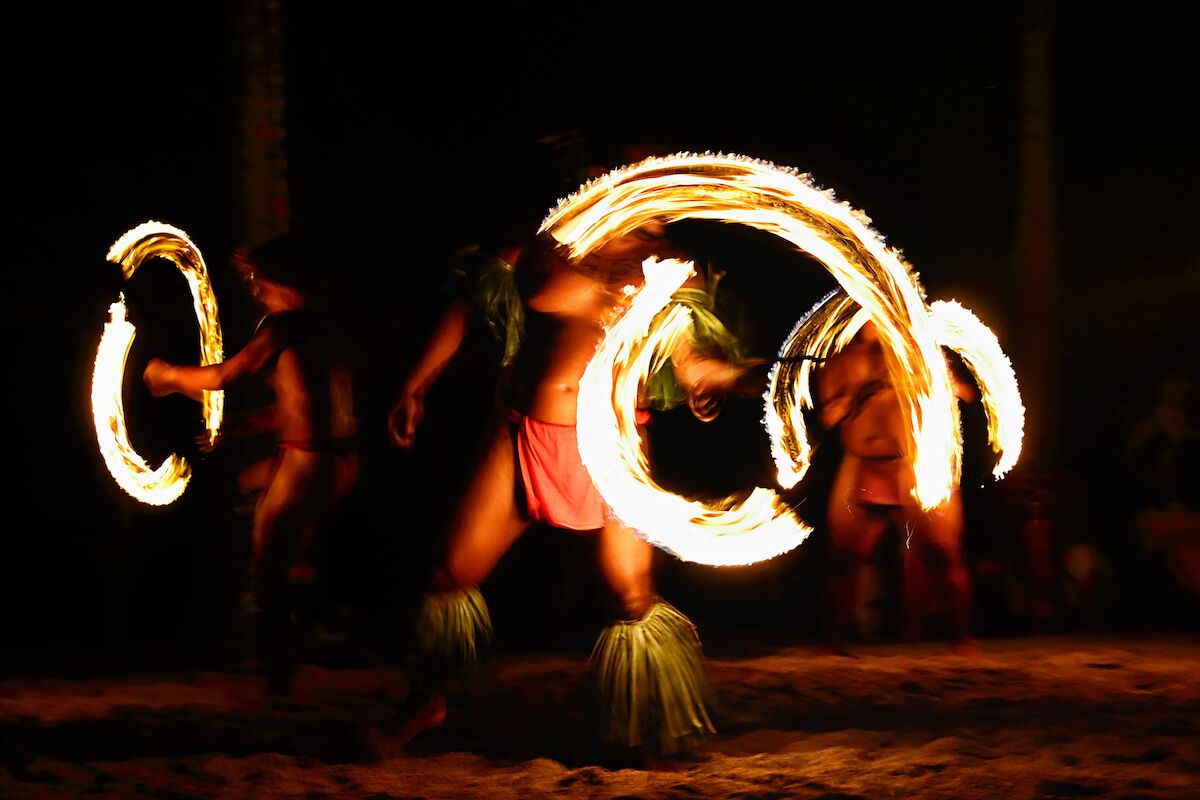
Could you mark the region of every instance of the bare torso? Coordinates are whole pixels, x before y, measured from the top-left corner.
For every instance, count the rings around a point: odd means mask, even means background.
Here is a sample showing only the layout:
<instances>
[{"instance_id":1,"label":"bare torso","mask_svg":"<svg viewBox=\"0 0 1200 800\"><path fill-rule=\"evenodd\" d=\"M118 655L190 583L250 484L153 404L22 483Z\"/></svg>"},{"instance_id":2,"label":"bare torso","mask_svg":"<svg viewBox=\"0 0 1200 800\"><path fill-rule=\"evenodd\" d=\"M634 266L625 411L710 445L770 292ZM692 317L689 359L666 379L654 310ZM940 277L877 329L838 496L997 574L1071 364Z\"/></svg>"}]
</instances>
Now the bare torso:
<instances>
[{"instance_id":1,"label":"bare torso","mask_svg":"<svg viewBox=\"0 0 1200 800\"><path fill-rule=\"evenodd\" d=\"M847 346L829 358L819 372L818 387L821 403L821 422L827 428L837 430L844 452L838 476L835 497L839 505L848 502L871 508L886 510L913 506L911 493L914 482L910 442L900 403L888 372L882 345L872 323L867 323Z\"/></svg>"},{"instance_id":2,"label":"bare torso","mask_svg":"<svg viewBox=\"0 0 1200 800\"><path fill-rule=\"evenodd\" d=\"M511 254L517 268L517 283L525 308L526 335L519 358L506 375L503 390L504 400L521 412L550 423L575 425L579 382L604 332L605 325L613 319L625 301L624 287L642 284L642 263L646 257L679 257L660 235L633 235L610 243L577 265L569 263L559 250L542 246Z\"/></svg>"},{"instance_id":3,"label":"bare torso","mask_svg":"<svg viewBox=\"0 0 1200 800\"><path fill-rule=\"evenodd\" d=\"M341 360L323 331L316 327L316 321L297 316L307 312L292 312L293 318L275 320L273 324L280 324L281 345L273 368L267 372L266 379L275 395L276 436L280 442L304 443L317 447L351 440L355 434L355 420L350 370Z\"/></svg>"},{"instance_id":4,"label":"bare torso","mask_svg":"<svg viewBox=\"0 0 1200 800\"><path fill-rule=\"evenodd\" d=\"M880 459L904 457L910 448L900 404L888 372L881 342L869 322L844 349L830 357L820 370L818 390L821 400L821 422L827 428L837 428L846 453L854 457Z\"/></svg>"}]
</instances>

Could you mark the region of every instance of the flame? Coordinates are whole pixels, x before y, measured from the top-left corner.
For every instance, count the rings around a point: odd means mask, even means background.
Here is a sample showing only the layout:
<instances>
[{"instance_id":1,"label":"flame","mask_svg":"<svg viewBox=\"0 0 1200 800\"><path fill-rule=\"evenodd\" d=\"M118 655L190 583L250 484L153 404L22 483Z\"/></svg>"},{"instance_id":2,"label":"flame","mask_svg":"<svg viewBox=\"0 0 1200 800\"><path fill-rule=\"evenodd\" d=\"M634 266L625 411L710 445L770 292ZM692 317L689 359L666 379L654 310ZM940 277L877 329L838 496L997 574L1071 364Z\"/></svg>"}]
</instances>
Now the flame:
<instances>
[{"instance_id":1,"label":"flame","mask_svg":"<svg viewBox=\"0 0 1200 800\"><path fill-rule=\"evenodd\" d=\"M615 514L654 544L688 561L720 565L749 564L779 555L799 545L810 533L774 491L757 486L742 503L731 499L712 505L686 499L661 488L651 477L636 422L637 397L641 381L662 353L669 353L691 324L690 311L676 304L652 327L656 315L669 305L673 293L694 273L693 264L670 259L660 262L652 258L643 263L646 284L634 294L628 310L608 330L580 380L577 433L581 459Z\"/></svg>"},{"instance_id":2,"label":"flame","mask_svg":"<svg viewBox=\"0 0 1200 800\"><path fill-rule=\"evenodd\" d=\"M93 415L101 454L118 485L138 500L153 505L167 505L184 492L191 470L185 460L172 453L157 470L151 470L128 442L121 395L126 358L136 332L127 318L123 295L110 309L110 316L98 346L92 384ZM200 364L209 365L223 360L223 346L216 301L204 261L199 251L183 231L164 223L147 221L126 232L110 248L106 260L120 265L127 281L145 260L156 257L166 258L177 266L188 282L200 332ZM223 391L204 391L203 415L210 443L216 442L223 414Z\"/></svg>"},{"instance_id":3,"label":"flame","mask_svg":"<svg viewBox=\"0 0 1200 800\"><path fill-rule=\"evenodd\" d=\"M799 320L779 350L779 358L770 371L763 422L768 432L779 484L788 489L802 479L811 461L812 449L808 440L803 412L816 407L812 393L814 366L849 342L866 321L866 314L843 293L835 291L823 298Z\"/></svg>"},{"instance_id":4,"label":"flame","mask_svg":"<svg viewBox=\"0 0 1200 800\"><path fill-rule=\"evenodd\" d=\"M125 424L122 396L122 380L126 359L135 334L135 327L126 320L126 308L123 297L111 305L109 321L105 323L96 356L91 395L94 422L102 456L110 472L120 487L136 499L151 505L168 505L183 493L190 478L191 469L184 459L172 454L156 470L152 470L129 442Z\"/></svg>"},{"instance_id":5,"label":"flame","mask_svg":"<svg viewBox=\"0 0 1200 800\"><path fill-rule=\"evenodd\" d=\"M959 353L978 384L988 423L989 440L994 451L1000 456L992 472L998 480L1015 466L1021 451L1024 423L1024 408L1014 372L995 335L970 311L955 301L935 301L931 306L931 316L936 327L935 335L939 343Z\"/></svg>"},{"instance_id":6,"label":"flame","mask_svg":"<svg viewBox=\"0 0 1200 800\"><path fill-rule=\"evenodd\" d=\"M812 453L807 441L803 411L816 407L811 393L813 364L844 348L869 317L842 292L834 291L817 303L795 326L779 352L780 359L772 369L764 422L769 432L780 483L787 488L802 479ZM995 478L1000 479L1015 465L1021 450L1024 421L1024 408L1012 366L995 336L973 313L955 301L934 301L928 312L936 344L959 353L977 382L988 421L989 442L1000 457L992 471ZM957 416L951 416L949 425L958 427ZM937 369L946 370L944 360Z\"/></svg>"},{"instance_id":7,"label":"flame","mask_svg":"<svg viewBox=\"0 0 1200 800\"><path fill-rule=\"evenodd\" d=\"M889 358L889 369L914 442L915 499L927 510L946 501L961 478L961 438L956 402L937 336L951 337L948 320L934 321L916 273L871 229L869 217L813 185L808 174L736 154L680 153L623 166L587 183L552 209L540 226L578 258L650 222L704 219L743 224L774 234L822 262L845 291L844 299L827 306L824 300L796 326L771 373L764 417L782 487L792 486L805 474L811 452L804 433L802 409L813 405L808 388L812 365L804 360L796 368L782 358L803 343L806 355L824 355L843 346L866 320L873 320ZM600 491L616 514L660 547L704 563L750 563L797 546L808 532L798 523L783 538L762 519L777 520L774 492L757 487L743 506L714 509L683 500L657 488L644 472L645 462L630 416L635 399L628 385L650 362L642 353L668 348L687 315L668 313L657 330L643 329L641 318L623 328L624 318L609 329L581 384L578 421L581 454ZM1016 384L982 364L996 362L971 343L955 341L977 361L971 368L991 382L989 416L1011 403ZM1016 458L1011 436L1019 432L1022 413L1003 417L1004 452ZM663 290L656 285L639 313L653 317L668 301L653 307L650 297L660 298ZM987 328L967 324L952 335L974 336ZM645 267L649 285L665 262ZM755 530L762 536L731 536Z\"/></svg>"}]
</instances>

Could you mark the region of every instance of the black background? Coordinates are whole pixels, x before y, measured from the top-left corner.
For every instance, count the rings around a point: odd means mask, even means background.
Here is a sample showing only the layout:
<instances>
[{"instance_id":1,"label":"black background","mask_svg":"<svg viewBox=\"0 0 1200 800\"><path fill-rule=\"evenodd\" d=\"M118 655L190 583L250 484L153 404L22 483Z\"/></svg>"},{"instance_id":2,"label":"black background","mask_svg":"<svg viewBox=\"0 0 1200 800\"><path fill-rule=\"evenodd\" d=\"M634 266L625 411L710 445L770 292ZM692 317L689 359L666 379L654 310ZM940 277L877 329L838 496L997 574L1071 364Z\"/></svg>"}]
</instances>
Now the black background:
<instances>
[{"instance_id":1,"label":"black background","mask_svg":"<svg viewBox=\"0 0 1200 800\"><path fill-rule=\"evenodd\" d=\"M732 151L800 169L872 218L875 228L916 267L931 298L958 298L1011 343L1022 326L1023 299L1015 279L1020 3L841 5L736 3L707 12L685 4L596 4L583 8L504 4L481 10L454 5L292 4L284 17L289 169L294 228L333 247L340 275L354 294L365 473L333 540L319 548L333 605L357 606L373 619L390 595L417 584L487 407L489 368L483 353L470 353L444 377L421 444L410 454L387 448L383 417L404 371L440 309L446 264L453 249L530 226L569 188L542 138L579 130L594 161L615 165L622 145L647 142L665 150ZM6 645L186 656L196 641L220 639L227 598L238 579L248 519L234 513L233 473L250 446L199 456L190 443L199 423L188 401L152 401L131 376L125 399L135 443L152 462L175 450L196 459L196 479L180 502L160 510L140 506L114 486L97 454L87 403L92 357L108 305L123 288L142 331L130 359L130 377L150 355L194 359L185 289L168 270L145 270L127 287L103 255L120 233L149 218L184 228L205 254L220 302L228 351L244 343L255 320L227 264L239 230L238 73L231 6L217 3L115 4L28 9L7 27L5 326L6 516L1 556ZM1058 3L1053 18L1053 81L1062 345L1061 467L1071 488L1065 532L1099 545L1119 567L1136 546L1121 450L1128 415L1149 410L1154 379L1168 369L1196 375L1198 278L1195 66L1183 22L1169 4L1150 4L1134 15ZM812 635L815 565L799 552L745 571L695 568L664 559L663 588L700 620ZM559 614L594 612L585 540L534 530L492 579L498 614L512 642ZM751 309L753 345L767 355L828 282L818 269L749 234L713 233L714 253L732 255L729 289ZM734 406L707 443L723 453L711 480L736 484L760 463L756 410ZM1154 594L1155 572L1127 577L1109 621L1129 628L1183 625L1176 594Z\"/></svg>"}]
</instances>

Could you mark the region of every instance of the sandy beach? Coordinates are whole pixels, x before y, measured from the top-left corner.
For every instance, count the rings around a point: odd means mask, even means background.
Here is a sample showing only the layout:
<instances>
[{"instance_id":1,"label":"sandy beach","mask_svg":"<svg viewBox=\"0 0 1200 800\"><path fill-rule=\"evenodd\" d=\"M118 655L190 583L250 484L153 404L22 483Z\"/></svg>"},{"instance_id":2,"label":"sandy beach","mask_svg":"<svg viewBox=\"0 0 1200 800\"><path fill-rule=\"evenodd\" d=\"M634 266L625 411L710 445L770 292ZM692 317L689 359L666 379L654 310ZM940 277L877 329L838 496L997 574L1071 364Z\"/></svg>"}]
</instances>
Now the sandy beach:
<instances>
[{"instance_id":1,"label":"sandy beach","mask_svg":"<svg viewBox=\"0 0 1200 800\"><path fill-rule=\"evenodd\" d=\"M404 756L375 761L366 748L364 730L388 711L404 689L398 673L389 670L301 667L295 700L263 704L259 679L250 674L201 672L69 680L8 680L0 685L0 723L6 752L0 795L15 800L79 797L137 800L144 798L646 798L1192 798L1200 789L1200 687L1195 678L1200 642L1189 636L1041 637L986 640L980 656L965 660L938 643L860 645L850 658L818 654L809 647L747 647L719 644L710 661L720 696L718 734L704 753L672 770L648 771L593 746L582 715L585 654L505 654L496 659L489 684L452 705L446 724L417 738Z\"/></svg>"}]
</instances>

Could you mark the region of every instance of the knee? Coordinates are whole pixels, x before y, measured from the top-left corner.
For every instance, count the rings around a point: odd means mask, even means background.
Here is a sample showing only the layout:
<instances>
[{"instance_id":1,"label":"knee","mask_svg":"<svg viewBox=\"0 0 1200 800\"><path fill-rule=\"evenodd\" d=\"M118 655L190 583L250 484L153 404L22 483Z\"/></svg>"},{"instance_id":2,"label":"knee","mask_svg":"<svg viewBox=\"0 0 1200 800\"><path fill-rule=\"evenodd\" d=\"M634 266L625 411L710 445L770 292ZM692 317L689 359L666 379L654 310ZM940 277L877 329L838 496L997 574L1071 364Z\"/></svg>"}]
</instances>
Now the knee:
<instances>
[{"instance_id":1,"label":"knee","mask_svg":"<svg viewBox=\"0 0 1200 800\"><path fill-rule=\"evenodd\" d=\"M616 599L618 605L617 612L621 619L632 621L644 618L657 599L650 587L631 587L618 592Z\"/></svg>"},{"instance_id":2,"label":"knee","mask_svg":"<svg viewBox=\"0 0 1200 800\"><path fill-rule=\"evenodd\" d=\"M482 582L487 575L467 559L451 555L435 572L435 589L439 592L455 592L462 591L476 586Z\"/></svg>"},{"instance_id":3,"label":"knee","mask_svg":"<svg viewBox=\"0 0 1200 800\"><path fill-rule=\"evenodd\" d=\"M960 550L955 543L942 541L931 541L926 543L922 549L922 556L932 569L945 574L952 573L964 567Z\"/></svg>"}]
</instances>

